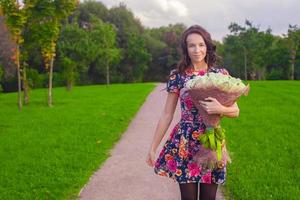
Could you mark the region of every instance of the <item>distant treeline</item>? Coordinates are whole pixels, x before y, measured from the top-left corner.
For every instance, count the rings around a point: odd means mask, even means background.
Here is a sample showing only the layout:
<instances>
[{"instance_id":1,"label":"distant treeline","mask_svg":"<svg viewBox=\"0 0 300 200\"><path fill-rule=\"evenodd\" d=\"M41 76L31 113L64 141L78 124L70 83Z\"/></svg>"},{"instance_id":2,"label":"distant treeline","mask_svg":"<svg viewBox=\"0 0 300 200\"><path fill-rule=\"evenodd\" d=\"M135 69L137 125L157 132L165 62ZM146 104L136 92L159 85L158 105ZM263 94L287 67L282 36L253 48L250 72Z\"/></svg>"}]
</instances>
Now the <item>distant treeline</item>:
<instances>
[{"instance_id":1,"label":"distant treeline","mask_svg":"<svg viewBox=\"0 0 300 200\"><path fill-rule=\"evenodd\" d=\"M61 21L62 25L56 47L56 53L53 68L53 86L66 86L70 88L74 85L98 84L103 83L121 83L151 81L165 81L171 69L175 67L180 58L180 35L187 27L183 24L173 24L157 28L145 28L139 19L134 16L133 12L122 3L109 9L102 3L97 1L86 1L79 4L75 11L68 18ZM249 20L245 20L245 25L240 25L232 22L228 27L230 34L225 37L222 42L215 41L217 52L221 58L217 64L223 66L234 76L250 80L300 79L300 29L295 25L287 25L287 34L282 36L273 35L271 29L263 31ZM46 87L48 83L47 72L44 66L44 61L41 51L41 47L31 33L33 29L29 21L23 34L24 40L20 47L22 54L20 61L21 65L26 66L26 82L30 88ZM17 81L13 50L16 46L10 39L9 29L5 27L5 18L0 15L0 81L4 92L17 91Z\"/></svg>"}]
</instances>

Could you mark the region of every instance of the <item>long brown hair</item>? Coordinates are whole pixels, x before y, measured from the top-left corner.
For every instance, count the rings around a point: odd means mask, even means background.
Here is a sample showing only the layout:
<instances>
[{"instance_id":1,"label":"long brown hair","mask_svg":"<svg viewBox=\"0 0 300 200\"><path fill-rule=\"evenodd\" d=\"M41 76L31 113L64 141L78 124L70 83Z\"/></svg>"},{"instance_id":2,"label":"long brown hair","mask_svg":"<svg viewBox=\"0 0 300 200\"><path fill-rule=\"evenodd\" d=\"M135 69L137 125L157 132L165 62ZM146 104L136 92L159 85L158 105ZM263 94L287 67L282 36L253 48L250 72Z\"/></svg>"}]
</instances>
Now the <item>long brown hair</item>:
<instances>
[{"instance_id":1,"label":"long brown hair","mask_svg":"<svg viewBox=\"0 0 300 200\"><path fill-rule=\"evenodd\" d=\"M191 33L196 33L202 36L206 45L207 49L207 51L206 55L204 59L208 66L208 68L212 67L216 65L217 56L216 51L216 47L213 43L210 34L202 27L198 25L195 25L191 26L182 33L181 40L181 48L182 52L181 59L177 65L177 72L181 73L182 74L185 70L191 66L192 66L191 60L188 54L187 43L186 38L187 40L188 35L193 34Z\"/></svg>"}]
</instances>

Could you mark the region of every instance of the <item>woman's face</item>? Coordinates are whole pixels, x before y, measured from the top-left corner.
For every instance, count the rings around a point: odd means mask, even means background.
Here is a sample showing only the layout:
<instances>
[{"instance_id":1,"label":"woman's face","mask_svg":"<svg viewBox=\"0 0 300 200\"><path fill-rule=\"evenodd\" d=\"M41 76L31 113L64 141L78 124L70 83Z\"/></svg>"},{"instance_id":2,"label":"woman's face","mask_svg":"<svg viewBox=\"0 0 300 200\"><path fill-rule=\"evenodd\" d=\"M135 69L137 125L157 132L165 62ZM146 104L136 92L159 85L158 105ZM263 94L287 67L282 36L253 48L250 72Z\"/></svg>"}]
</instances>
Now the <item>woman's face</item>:
<instances>
[{"instance_id":1,"label":"woman's face","mask_svg":"<svg viewBox=\"0 0 300 200\"><path fill-rule=\"evenodd\" d=\"M205 62L204 57L205 59L207 48L205 42L202 36L196 33L193 33L188 35L186 40L187 44L187 46L188 54L190 58L192 63L194 64L198 63Z\"/></svg>"}]
</instances>

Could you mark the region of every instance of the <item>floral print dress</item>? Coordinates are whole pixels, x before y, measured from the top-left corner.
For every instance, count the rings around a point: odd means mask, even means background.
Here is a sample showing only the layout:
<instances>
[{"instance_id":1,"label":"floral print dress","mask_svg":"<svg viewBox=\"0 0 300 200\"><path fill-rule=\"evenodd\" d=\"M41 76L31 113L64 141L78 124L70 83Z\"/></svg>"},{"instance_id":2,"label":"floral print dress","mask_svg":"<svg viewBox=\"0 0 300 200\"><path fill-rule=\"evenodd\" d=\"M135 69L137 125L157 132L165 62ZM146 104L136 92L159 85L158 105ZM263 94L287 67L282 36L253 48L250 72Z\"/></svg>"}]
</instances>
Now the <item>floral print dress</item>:
<instances>
[{"instance_id":1,"label":"floral print dress","mask_svg":"<svg viewBox=\"0 0 300 200\"><path fill-rule=\"evenodd\" d=\"M194 105L184 86L186 82L195 76L194 70L190 69L186 70L184 75L177 73L171 72L167 85L167 91L176 93L180 97L181 119L173 129L169 137L163 147L155 163L154 172L159 175L169 177L179 183L198 183L196 182L211 184L211 183L218 184L224 184L226 177L226 164L212 168L199 166L193 158L193 157L200 148L202 144L198 140L199 135L204 133L206 127L201 116L198 114L198 110ZM228 74L227 70L223 68L210 67L209 72ZM203 75L206 73L201 71L199 75Z\"/></svg>"}]
</instances>

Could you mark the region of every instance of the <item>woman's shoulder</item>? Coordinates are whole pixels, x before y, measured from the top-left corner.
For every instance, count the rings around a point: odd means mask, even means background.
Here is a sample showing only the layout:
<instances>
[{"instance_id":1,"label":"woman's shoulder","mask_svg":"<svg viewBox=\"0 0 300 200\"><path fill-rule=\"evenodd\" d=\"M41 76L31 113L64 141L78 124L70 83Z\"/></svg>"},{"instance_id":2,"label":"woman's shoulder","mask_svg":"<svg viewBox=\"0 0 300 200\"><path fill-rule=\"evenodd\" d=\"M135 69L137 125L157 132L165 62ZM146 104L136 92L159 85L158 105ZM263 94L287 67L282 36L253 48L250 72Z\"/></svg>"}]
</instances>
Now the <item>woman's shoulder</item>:
<instances>
[{"instance_id":1,"label":"woman's shoulder","mask_svg":"<svg viewBox=\"0 0 300 200\"><path fill-rule=\"evenodd\" d=\"M179 80L181 76L181 74L180 74L178 69L171 69L169 75L169 79L174 80L175 79Z\"/></svg>"}]
</instances>

